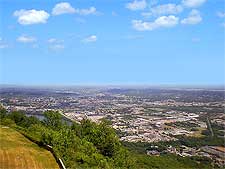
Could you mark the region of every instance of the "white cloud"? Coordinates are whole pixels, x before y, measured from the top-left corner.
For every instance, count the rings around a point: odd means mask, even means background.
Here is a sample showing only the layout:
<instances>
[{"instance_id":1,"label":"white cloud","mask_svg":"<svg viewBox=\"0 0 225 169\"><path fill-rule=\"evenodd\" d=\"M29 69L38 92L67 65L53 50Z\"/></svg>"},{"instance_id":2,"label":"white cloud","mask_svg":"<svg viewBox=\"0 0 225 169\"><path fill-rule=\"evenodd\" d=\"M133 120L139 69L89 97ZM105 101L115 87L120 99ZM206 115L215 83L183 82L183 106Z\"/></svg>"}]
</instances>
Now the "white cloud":
<instances>
[{"instance_id":1,"label":"white cloud","mask_svg":"<svg viewBox=\"0 0 225 169\"><path fill-rule=\"evenodd\" d=\"M70 14L76 13L77 14L81 15L85 15L98 14L99 13L96 9L95 7L90 7L86 9L76 9L71 6L70 3L64 2L60 3L59 3L55 5L55 6L52 10L52 15Z\"/></svg>"},{"instance_id":2,"label":"white cloud","mask_svg":"<svg viewBox=\"0 0 225 169\"><path fill-rule=\"evenodd\" d=\"M50 38L49 40L48 38L48 43L53 43L57 41L55 38Z\"/></svg>"},{"instance_id":3,"label":"white cloud","mask_svg":"<svg viewBox=\"0 0 225 169\"><path fill-rule=\"evenodd\" d=\"M77 9L76 12L77 14L84 15L97 14L98 13L95 7L91 7L87 9Z\"/></svg>"},{"instance_id":4,"label":"white cloud","mask_svg":"<svg viewBox=\"0 0 225 169\"><path fill-rule=\"evenodd\" d=\"M172 15L168 16L162 16L156 19L155 21L156 25L160 26L161 27L172 27L178 24L179 18Z\"/></svg>"},{"instance_id":5,"label":"white cloud","mask_svg":"<svg viewBox=\"0 0 225 169\"><path fill-rule=\"evenodd\" d=\"M187 18L185 18L180 22L183 24L188 24L192 25L200 23L202 20L202 18L198 10L193 9L189 14Z\"/></svg>"},{"instance_id":6,"label":"white cloud","mask_svg":"<svg viewBox=\"0 0 225 169\"><path fill-rule=\"evenodd\" d=\"M146 9L145 8L147 7L147 3L146 0L133 0L135 1L126 4L125 6L128 10L129 9L133 11Z\"/></svg>"},{"instance_id":7,"label":"white cloud","mask_svg":"<svg viewBox=\"0 0 225 169\"><path fill-rule=\"evenodd\" d=\"M66 2L62 2L57 4L56 4L54 8L52 10L52 15L59 15L69 13L75 13L76 10L68 3Z\"/></svg>"},{"instance_id":8,"label":"white cloud","mask_svg":"<svg viewBox=\"0 0 225 169\"><path fill-rule=\"evenodd\" d=\"M171 4L166 4L162 5L159 5L151 8L150 11L151 12L148 12L142 13L142 15L147 17L152 15L156 16L158 15L173 14L177 14L183 11L183 7L181 5Z\"/></svg>"},{"instance_id":9,"label":"white cloud","mask_svg":"<svg viewBox=\"0 0 225 169\"><path fill-rule=\"evenodd\" d=\"M97 40L97 36L96 35L93 35L89 36L83 39L82 42L87 43L92 42L96 42Z\"/></svg>"},{"instance_id":10,"label":"white cloud","mask_svg":"<svg viewBox=\"0 0 225 169\"><path fill-rule=\"evenodd\" d=\"M190 8L194 8L198 7L202 5L207 1L205 0L182 0L182 4L186 7Z\"/></svg>"},{"instance_id":11,"label":"white cloud","mask_svg":"<svg viewBox=\"0 0 225 169\"><path fill-rule=\"evenodd\" d=\"M32 43L37 41L35 37L28 36L24 35L20 36L17 38L18 43L19 42L26 43Z\"/></svg>"},{"instance_id":12,"label":"white cloud","mask_svg":"<svg viewBox=\"0 0 225 169\"><path fill-rule=\"evenodd\" d=\"M15 11L13 15L16 17L18 17L18 23L22 24L23 25L29 25L33 24L46 23L48 18L49 18L50 15L46 12L43 10L39 10L39 11L34 9L30 10L26 10L22 9L21 10Z\"/></svg>"},{"instance_id":13,"label":"white cloud","mask_svg":"<svg viewBox=\"0 0 225 169\"><path fill-rule=\"evenodd\" d=\"M145 22L141 20L133 20L132 22L133 28L139 31L147 31L147 30L149 31L162 27L166 28L173 27L178 24L179 20L179 18L172 15L168 16L162 16L158 18L153 22Z\"/></svg>"},{"instance_id":14,"label":"white cloud","mask_svg":"<svg viewBox=\"0 0 225 169\"><path fill-rule=\"evenodd\" d=\"M132 24L133 28L139 31L153 30L155 28L154 23L155 22L145 22L141 20L132 20Z\"/></svg>"},{"instance_id":15,"label":"white cloud","mask_svg":"<svg viewBox=\"0 0 225 169\"><path fill-rule=\"evenodd\" d=\"M217 12L217 16L221 18L224 18L225 16L225 12Z\"/></svg>"}]
</instances>

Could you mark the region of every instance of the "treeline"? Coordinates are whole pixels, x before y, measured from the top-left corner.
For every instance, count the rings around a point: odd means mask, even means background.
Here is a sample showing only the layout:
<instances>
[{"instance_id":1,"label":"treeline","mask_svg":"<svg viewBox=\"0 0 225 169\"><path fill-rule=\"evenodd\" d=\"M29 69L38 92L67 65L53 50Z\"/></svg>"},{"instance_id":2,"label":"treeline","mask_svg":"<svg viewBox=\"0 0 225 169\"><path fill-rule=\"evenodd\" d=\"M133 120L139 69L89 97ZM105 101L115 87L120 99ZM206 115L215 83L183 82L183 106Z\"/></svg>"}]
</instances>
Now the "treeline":
<instances>
[{"instance_id":1,"label":"treeline","mask_svg":"<svg viewBox=\"0 0 225 169\"><path fill-rule=\"evenodd\" d=\"M150 168L168 169L171 168L212 168L210 164L205 164L190 158L183 158L172 155L166 155L157 157L141 154L128 150L120 141L113 128L109 126L108 122L104 120L98 124L92 122L86 119L82 120L80 124L74 122L71 126L62 120L62 116L60 113L53 111L48 111L44 112L44 120L40 121L35 116L28 117L22 112L18 111L8 112L4 109L0 107L0 124L14 128L38 142L44 145L48 145L52 146L54 153L57 157L62 159L67 168L95 168L116 169L131 168L129 169Z\"/></svg>"}]
</instances>

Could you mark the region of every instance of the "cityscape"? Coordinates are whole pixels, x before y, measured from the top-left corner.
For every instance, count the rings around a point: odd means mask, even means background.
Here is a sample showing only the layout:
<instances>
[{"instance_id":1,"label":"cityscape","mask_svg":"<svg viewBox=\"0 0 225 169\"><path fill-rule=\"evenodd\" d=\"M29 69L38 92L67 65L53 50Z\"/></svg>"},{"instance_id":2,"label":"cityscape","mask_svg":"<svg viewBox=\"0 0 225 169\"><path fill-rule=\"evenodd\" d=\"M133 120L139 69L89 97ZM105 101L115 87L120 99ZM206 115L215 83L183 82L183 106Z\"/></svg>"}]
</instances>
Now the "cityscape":
<instances>
[{"instance_id":1,"label":"cityscape","mask_svg":"<svg viewBox=\"0 0 225 169\"><path fill-rule=\"evenodd\" d=\"M220 0L75 0L43 0L0 0L0 169L225 169L225 0Z\"/></svg>"},{"instance_id":2,"label":"cityscape","mask_svg":"<svg viewBox=\"0 0 225 169\"><path fill-rule=\"evenodd\" d=\"M51 110L58 111L69 121L74 121L78 123L84 119L88 119L94 122L98 123L103 119L109 120L111 126L115 129L119 136L121 141L126 142L137 142L152 143L174 141L178 140L181 136L203 138L202 132L206 130L213 125L220 126L220 137L224 140L224 129L225 119L224 108L225 104L224 95L224 90L219 88L217 89L208 89L170 88L172 89L142 87L138 88L132 87L85 87L63 88L15 88L5 87L0 90L1 95L0 100L1 104L9 111L20 111L24 112L29 116L35 116L43 120L43 112ZM216 146L188 147L182 144L182 152L174 147L169 144L164 152L173 153L183 157L188 156L204 156L212 159L222 167L225 161L224 155L225 151L224 147ZM158 155L163 152L157 151L157 145L152 145L153 150L147 150L145 154L154 155ZM211 128L210 136L214 134Z\"/></svg>"}]
</instances>

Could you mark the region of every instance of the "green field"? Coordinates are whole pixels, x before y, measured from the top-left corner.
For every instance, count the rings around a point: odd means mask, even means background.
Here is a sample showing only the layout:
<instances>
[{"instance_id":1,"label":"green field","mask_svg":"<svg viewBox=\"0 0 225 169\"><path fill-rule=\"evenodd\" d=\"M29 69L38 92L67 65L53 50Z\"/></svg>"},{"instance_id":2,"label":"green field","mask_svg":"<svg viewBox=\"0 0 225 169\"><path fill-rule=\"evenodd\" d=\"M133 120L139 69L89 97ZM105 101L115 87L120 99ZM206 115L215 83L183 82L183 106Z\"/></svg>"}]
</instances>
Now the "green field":
<instances>
[{"instance_id":1,"label":"green field","mask_svg":"<svg viewBox=\"0 0 225 169\"><path fill-rule=\"evenodd\" d=\"M1 126L0 127L0 168L3 169L17 169L15 168L22 169L54 169L59 168L57 163L55 159L51 153L45 149L40 147L26 138L18 132L13 129L7 127Z\"/></svg>"}]
</instances>

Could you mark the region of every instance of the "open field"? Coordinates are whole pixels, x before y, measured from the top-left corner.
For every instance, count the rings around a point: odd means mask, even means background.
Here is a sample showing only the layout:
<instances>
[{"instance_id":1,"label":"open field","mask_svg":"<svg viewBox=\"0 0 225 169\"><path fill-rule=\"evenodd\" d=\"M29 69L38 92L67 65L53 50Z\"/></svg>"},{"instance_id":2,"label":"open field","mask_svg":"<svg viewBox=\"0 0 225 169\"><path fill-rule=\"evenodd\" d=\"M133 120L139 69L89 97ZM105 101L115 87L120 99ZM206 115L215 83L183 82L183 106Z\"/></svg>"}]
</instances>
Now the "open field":
<instances>
[{"instance_id":1,"label":"open field","mask_svg":"<svg viewBox=\"0 0 225 169\"><path fill-rule=\"evenodd\" d=\"M59 169L58 165L53 156L50 152L40 147L26 138L18 132L13 129L1 126L0 127L0 169L17 169L15 168L22 169Z\"/></svg>"}]
</instances>

